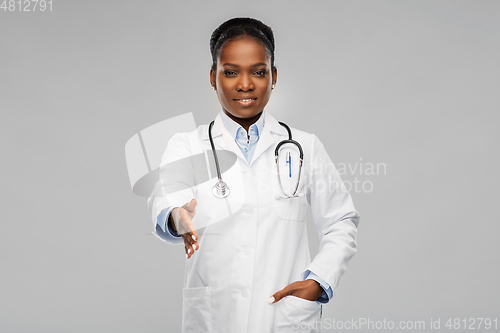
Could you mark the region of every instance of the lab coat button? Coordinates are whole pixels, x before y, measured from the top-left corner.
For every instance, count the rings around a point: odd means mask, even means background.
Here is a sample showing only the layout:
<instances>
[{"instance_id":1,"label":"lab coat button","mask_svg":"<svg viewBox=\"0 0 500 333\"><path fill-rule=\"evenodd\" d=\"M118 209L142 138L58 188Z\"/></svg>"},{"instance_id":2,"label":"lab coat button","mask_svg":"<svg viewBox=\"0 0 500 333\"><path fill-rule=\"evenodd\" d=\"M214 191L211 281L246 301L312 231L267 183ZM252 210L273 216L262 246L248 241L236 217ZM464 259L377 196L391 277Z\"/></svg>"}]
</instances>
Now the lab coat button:
<instances>
[{"instance_id":1,"label":"lab coat button","mask_svg":"<svg viewBox=\"0 0 500 333\"><path fill-rule=\"evenodd\" d=\"M251 249L247 247L247 248L244 249L244 254L248 256L249 255L251 254Z\"/></svg>"},{"instance_id":2,"label":"lab coat button","mask_svg":"<svg viewBox=\"0 0 500 333\"><path fill-rule=\"evenodd\" d=\"M245 211L249 214L251 214L255 211L254 210L253 208L249 208Z\"/></svg>"},{"instance_id":3,"label":"lab coat button","mask_svg":"<svg viewBox=\"0 0 500 333\"><path fill-rule=\"evenodd\" d=\"M247 290L242 290L241 295L246 298L246 296L247 298L249 294Z\"/></svg>"}]
</instances>

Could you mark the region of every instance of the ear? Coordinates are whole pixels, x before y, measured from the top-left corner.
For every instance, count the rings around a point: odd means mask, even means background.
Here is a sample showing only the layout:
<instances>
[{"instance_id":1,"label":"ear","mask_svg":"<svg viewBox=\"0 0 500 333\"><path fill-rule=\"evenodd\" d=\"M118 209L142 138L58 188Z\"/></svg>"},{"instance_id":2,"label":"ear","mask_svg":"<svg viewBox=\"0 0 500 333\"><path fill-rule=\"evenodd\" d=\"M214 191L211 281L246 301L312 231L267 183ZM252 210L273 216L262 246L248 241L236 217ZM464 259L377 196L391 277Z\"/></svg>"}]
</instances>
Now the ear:
<instances>
[{"instance_id":1,"label":"ear","mask_svg":"<svg viewBox=\"0 0 500 333\"><path fill-rule=\"evenodd\" d=\"M210 70L210 82L211 86L215 88L216 86L216 74L212 67Z\"/></svg>"},{"instance_id":2,"label":"ear","mask_svg":"<svg viewBox=\"0 0 500 333\"><path fill-rule=\"evenodd\" d=\"M272 84L276 85L277 79L277 67L274 67L272 70Z\"/></svg>"}]
</instances>

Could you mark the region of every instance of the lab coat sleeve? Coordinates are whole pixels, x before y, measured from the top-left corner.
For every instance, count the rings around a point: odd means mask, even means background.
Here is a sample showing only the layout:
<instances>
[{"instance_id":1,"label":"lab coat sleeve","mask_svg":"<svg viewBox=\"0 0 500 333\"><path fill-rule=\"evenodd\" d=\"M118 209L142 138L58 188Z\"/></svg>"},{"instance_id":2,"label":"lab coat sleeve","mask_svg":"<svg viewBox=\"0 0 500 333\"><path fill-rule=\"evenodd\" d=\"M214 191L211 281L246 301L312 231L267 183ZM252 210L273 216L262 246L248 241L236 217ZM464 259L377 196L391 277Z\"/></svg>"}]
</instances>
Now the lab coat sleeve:
<instances>
[{"instance_id":1,"label":"lab coat sleeve","mask_svg":"<svg viewBox=\"0 0 500 333\"><path fill-rule=\"evenodd\" d=\"M313 135L311 146L312 156L305 169L309 174L307 189L307 199L311 207L313 220L320 239L319 252L304 271L304 275L310 271L326 281L333 291L333 297L341 277L346 270L350 260L356 252L357 246L357 229L360 217L355 209L350 195L342 181L338 171L330 159L323 145L317 137Z\"/></svg>"},{"instance_id":2,"label":"lab coat sleeve","mask_svg":"<svg viewBox=\"0 0 500 333\"><path fill-rule=\"evenodd\" d=\"M173 244L184 244L182 237L177 237L171 233L166 225L166 219L173 208L182 206L196 196L195 195L194 176L190 158L191 152L189 141L184 133L176 133L169 141L161 160L161 166L158 172L158 180L147 202L152 217L153 225L153 233L165 242Z\"/></svg>"},{"instance_id":3,"label":"lab coat sleeve","mask_svg":"<svg viewBox=\"0 0 500 333\"><path fill-rule=\"evenodd\" d=\"M177 243L178 242L178 238L179 238L183 237L171 228L168 224L168 220L170 215L172 211L175 207L170 207L161 211L157 218L157 224L156 228L157 233L160 238L166 238L173 242ZM160 228L160 230L157 229Z\"/></svg>"}]
</instances>

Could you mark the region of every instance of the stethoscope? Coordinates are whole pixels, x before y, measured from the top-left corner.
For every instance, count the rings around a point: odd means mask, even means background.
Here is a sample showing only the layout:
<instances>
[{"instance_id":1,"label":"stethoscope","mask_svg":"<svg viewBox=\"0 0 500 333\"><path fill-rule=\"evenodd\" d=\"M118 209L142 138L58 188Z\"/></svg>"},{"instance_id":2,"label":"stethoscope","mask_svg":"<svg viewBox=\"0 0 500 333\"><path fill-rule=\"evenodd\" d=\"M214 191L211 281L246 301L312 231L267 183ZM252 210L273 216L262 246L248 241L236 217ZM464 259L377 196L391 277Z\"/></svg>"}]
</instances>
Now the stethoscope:
<instances>
[{"instance_id":1,"label":"stethoscope","mask_svg":"<svg viewBox=\"0 0 500 333\"><path fill-rule=\"evenodd\" d=\"M282 126L286 128L289 138L288 140L283 140L276 145L275 152L275 161L277 169L278 180L280 188L286 199L300 196L297 192L299 186L301 170L303 162L303 151L301 145L296 141L292 139L292 134L290 129L284 122L277 122ZM288 143L295 145L299 151L299 165L297 181L293 193L289 196L284 190L281 181L279 163L279 150L281 146ZM218 180L212 189L213 195L218 198L226 198L230 193L230 189L222 179L217 155L213 141L211 132L214 121L209 124L208 133L211 146L216 166ZM287 163L289 166L290 178L291 176L291 157L289 152L287 155ZM276 197L279 199L283 197Z\"/></svg>"}]
</instances>

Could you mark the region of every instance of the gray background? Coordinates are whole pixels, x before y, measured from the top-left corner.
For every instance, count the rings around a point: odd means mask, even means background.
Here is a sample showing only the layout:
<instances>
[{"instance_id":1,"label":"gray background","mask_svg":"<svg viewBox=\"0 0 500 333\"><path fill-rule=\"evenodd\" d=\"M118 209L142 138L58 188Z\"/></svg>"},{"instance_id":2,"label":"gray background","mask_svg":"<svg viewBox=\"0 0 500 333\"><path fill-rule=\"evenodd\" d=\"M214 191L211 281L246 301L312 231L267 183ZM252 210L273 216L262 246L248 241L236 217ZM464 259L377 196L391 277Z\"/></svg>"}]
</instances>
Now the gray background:
<instances>
[{"instance_id":1,"label":"gray background","mask_svg":"<svg viewBox=\"0 0 500 333\"><path fill-rule=\"evenodd\" d=\"M211 32L230 16L255 16L273 27L277 42L278 83L267 109L277 118L320 137L335 163L386 163L387 174L372 175L346 174L343 179L373 182L373 192L351 192L362 218L359 230L359 248L339 286L336 298L324 310L324 317L345 320L365 318L372 320L420 320L479 317L500 318L499 268L498 167L500 66L500 2L494 1L124 1L53 1L53 13L0 12L0 81L1 134L0 332L179 332L184 261L183 247L170 246L150 235L152 228L145 200L131 192L124 156L124 143L138 131L173 116L193 111L197 124L208 123L221 108L209 84L210 54L208 44ZM315 232L309 229L313 252L318 248Z\"/></svg>"}]
</instances>

